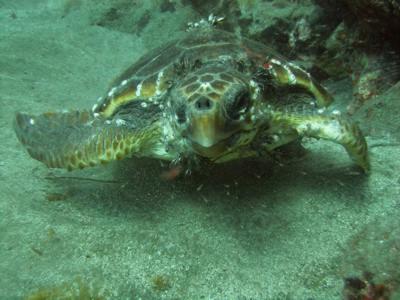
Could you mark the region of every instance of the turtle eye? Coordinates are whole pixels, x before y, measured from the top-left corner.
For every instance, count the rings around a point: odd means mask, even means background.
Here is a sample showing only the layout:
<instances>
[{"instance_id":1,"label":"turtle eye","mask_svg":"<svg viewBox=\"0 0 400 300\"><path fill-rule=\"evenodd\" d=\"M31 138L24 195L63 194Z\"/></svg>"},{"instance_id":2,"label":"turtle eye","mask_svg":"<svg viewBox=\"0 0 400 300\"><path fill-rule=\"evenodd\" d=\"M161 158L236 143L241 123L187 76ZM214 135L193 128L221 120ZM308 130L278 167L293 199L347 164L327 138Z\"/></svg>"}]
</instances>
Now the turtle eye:
<instances>
[{"instance_id":1,"label":"turtle eye","mask_svg":"<svg viewBox=\"0 0 400 300\"><path fill-rule=\"evenodd\" d=\"M242 92L237 95L233 100L229 101L226 106L226 110L228 117L232 119L233 120L238 120L242 114L246 112L249 106L250 101L250 97L248 93L246 92Z\"/></svg>"},{"instance_id":2,"label":"turtle eye","mask_svg":"<svg viewBox=\"0 0 400 300\"><path fill-rule=\"evenodd\" d=\"M187 118L186 117L186 113L185 108L184 106L180 106L176 111L176 114L175 114L177 122L179 123L177 124L182 124L186 122Z\"/></svg>"}]
</instances>

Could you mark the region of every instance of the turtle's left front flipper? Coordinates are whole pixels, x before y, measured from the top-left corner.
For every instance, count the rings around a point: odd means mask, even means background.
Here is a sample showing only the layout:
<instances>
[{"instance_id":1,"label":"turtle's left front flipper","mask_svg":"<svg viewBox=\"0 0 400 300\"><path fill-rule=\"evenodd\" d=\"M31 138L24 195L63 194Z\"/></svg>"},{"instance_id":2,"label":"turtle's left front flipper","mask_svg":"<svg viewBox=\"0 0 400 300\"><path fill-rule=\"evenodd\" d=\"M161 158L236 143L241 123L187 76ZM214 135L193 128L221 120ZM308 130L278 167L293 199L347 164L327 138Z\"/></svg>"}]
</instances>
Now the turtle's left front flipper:
<instances>
[{"instance_id":1,"label":"turtle's left front flipper","mask_svg":"<svg viewBox=\"0 0 400 300\"><path fill-rule=\"evenodd\" d=\"M14 123L14 128L18 138L28 151L31 157L40 161L52 168L65 168L69 170L88 167L126 157L136 153L145 154L154 150L159 139L159 127L156 123L152 124L131 124L122 118L111 120L100 118L95 118L92 113L85 111L74 111L70 112L47 113L36 116L29 115L22 113L17 113Z\"/></svg>"},{"instance_id":2,"label":"turtle's left front flipper","mask_svg":"<svg viewBox=\"0 0 400 300\"><path fill-rule=\"evenodd\" d=\"M320 108L329 106L332 102L333 98L323 86L313 79L311 75L301 68L291 63L279 60L275 58L271 58L263 65L264 69L268 72L272 79L277 85L282 86L297 86L302 88L306 91L314 96L316 103Z\"/></svg>"},{"instance_id":3,"label":"turtle's left front flipper","mask_svg":"<svg viewBox=\"0 0 400 300\"><path fill-rule=\"evenodd\" d=\"M358 126L349 120L348 118L333 114L320 114L316 113L312 114L294 114L278 112L273 115L273 119L277 120L280 124L284 124L296 130L299 136L310 137L332 141L342 145L355 163L359 166L367 173L369 172L370 168L367 143L363 135Z\"/></svg>"}]
</instances>

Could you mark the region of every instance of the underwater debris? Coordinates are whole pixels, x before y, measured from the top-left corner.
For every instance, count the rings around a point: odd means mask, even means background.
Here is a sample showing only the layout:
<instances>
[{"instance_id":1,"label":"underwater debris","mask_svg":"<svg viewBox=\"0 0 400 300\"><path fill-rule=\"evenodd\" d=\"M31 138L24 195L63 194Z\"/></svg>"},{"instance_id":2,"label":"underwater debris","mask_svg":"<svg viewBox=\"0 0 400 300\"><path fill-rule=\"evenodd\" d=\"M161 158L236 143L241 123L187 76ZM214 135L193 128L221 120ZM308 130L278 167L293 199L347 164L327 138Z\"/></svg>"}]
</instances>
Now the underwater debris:
<instances>
[{"instance_id":1,"label":"underwater debris","mask_svg":"<svg viewBox=\"0 0 400 300\"><path fill-rule=\"evenodd\" d=\"M384 284L375 284L373 281L373 274L369 272L364 272L361 277L349 277L344 279L343 299L348 300L389 300L391 293L391 287Z\"/></svg>"},{"instance_id":2,"label":"underwater debris","mask_svg":"<svg viewBox=\"0 0 400 300\"><path fill-rule=\"evenodd\" d=\"M35 253L40 256L44 255L43 254L43 251L33 246L30 246L30 249Z\"/></svg>"},{"instance_id":3,"label":"underwater debris","mask_svg":"<svg viewBox=\"0 0 400 300\"><path fill-rule=\"evenodd\" d=\"M170 181L174 180L182 174L183 170L182 166L178 165L171 167L170 169L161 173L161 175L160 175L163 180Z\"/></svg>"},{"instance_id":4,"label":"underwater debris","mask_svg":"<svg viewBox=\"0 0 400 300\"><path fill-rule=\"evenodd\" d=\"M155 275L151 280L152 284L152 288L156 291L161 292L165 291L171 288L171 284L170 281L167 276L163 275Z\"/></svg>"},{"instance_id":5,"label":"underwater debris","mask_svg":"<svg viewBox=\"0 0 400 300\"><path fill-rule=\"evenodd\" d=\"M66 192L67 193L47 193L46 195L46 199L51 202L56 201L61 201L66 200L69 196L70 195Z\"/></svg>"},{"instance_id":6,"label":"underwater debris","mask_svg":"<svg viewBox=\"0 0 400 300\"><path fill-rule=\"evenodd\" d=\"M28 295L23 299L28 300L53 300L57 299L70 300L104 300L108 298L102 294L99 288L92 287L86 282L79 278L77 278L71 282L67 282L56 286L40 288Z\"/></svg>"}]
</instances>

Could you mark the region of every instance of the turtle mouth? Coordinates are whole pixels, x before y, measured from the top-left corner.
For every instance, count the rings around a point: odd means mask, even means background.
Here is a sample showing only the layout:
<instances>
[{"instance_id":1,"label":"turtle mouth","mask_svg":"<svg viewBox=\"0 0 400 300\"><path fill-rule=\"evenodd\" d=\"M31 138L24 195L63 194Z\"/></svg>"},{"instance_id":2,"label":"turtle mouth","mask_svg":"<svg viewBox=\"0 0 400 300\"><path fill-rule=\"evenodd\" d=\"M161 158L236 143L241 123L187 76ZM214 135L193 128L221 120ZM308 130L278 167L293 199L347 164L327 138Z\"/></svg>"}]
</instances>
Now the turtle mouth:
<instances>
[{"instance_id":1,"label":"turtle mouth","mask_svg":"<svg viewBox=\"0 0 400 300\"><path fill-rule=\"evenodd\" d=\"M219 157L223 153L227 151L231 146L234 143L235 137L239 131L238 128L229 128L226 123L219 124L218 122L201 122L193 123L194 125L188 133L187 137L191 144L194 151L201 156L211 158Z\"/></svg>"},{"instance_id":2,"label":"turtle mouth","mask_svg":"<svg viewBox=\"0 0 400 300\"><path fill-rule=\"evenodd\" d=\"M191 139L189 139L191 143L192 148L198 155L212 159L219 157L228 151L230 151L237 146L240 141L241 133L240 131L233 133L226 137L219 140L208 146Z\"/></svg>"},{"instance_id":3,"label":"turtle mouth","mask_svg":"<svg viewBox=\"0 0 400 300\"><path fill-rule=\"evenodd\" d=\"M227 145L228 147L229 143L230 137L223 139L214 143L209 145L207 144L201 144L195 141L191 140L191 143L194 151L201 156L209 158L212 158L220 156L221 154L227 150Z\"/></svg>"}]
</instances>

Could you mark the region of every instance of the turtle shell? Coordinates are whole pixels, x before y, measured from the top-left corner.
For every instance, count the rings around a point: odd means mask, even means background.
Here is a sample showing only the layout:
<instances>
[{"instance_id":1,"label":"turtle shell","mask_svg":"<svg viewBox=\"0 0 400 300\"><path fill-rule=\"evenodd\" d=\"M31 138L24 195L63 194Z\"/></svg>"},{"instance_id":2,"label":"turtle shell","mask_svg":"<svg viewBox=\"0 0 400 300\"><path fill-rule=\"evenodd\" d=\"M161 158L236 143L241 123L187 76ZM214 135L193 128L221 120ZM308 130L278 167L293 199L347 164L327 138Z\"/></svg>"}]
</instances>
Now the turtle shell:
<instances>
[{"instance_id":1,"label":"turtle shell","mask_svg":"<svg viewBox=\"0 0 400 300\"><path fill-rule=\"evenodd\" d=\"M233 61L241 72L255 72L256 67L260 66L267 57L279 57L273 51L262 44L248 39L238 38L233 34L215 29L199 29L188 32L184 38L152 50L123 72L112 84L105 96L99 99L99 103L94 105L93 112L107 118L113 116L123 104L138 100L142 101L142 105L146 106L148 101L162 103L163 96L170 86L178 82L189 72L205 64L217 64L223 61Z\"/></svg>"}]
</instances>

